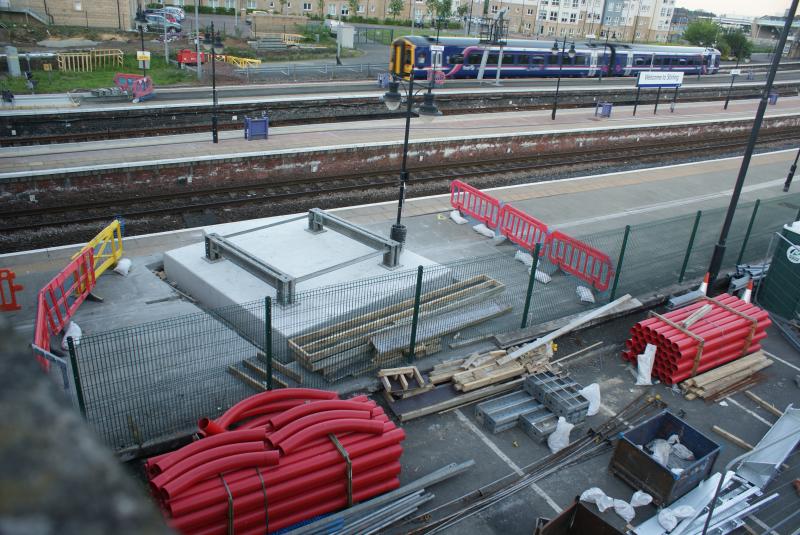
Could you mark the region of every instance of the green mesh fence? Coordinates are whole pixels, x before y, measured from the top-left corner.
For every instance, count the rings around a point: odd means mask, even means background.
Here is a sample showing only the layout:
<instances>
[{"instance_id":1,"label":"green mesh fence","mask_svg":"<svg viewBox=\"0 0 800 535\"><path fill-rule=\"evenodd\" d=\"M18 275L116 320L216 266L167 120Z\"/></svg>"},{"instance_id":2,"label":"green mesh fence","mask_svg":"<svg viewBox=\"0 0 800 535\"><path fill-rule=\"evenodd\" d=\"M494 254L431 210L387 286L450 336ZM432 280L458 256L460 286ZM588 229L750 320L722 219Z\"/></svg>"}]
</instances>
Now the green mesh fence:
<instances>
[{"instance_id":1,"label":"green mesh fence","mask_svg":"<svg viewBox=\"0 0 800 535\"><path fill-rule=\"evenodd\" d=\"M523 316L531 275L528 265L514 257L518 249L510 243L499 247L497 254L423 268L420 278L417 269L403 269L380 276L297 293L291 305L271 304L272 345L266 343L266 302L262 300L84 337L75 351L88 421L109 445L117 449L133 447L193 431L200 416L217 417L234 403L268 387L268 364L272 366L273 387L296 386L348 390L358 386L357 381L381 368L397 366L430 356L444 358L469 352L468 343L581 312L610 301L615 279L617 296L646 294L677 283L685 263L684 283L705 274L724 216L724 209L703 211L690 249L695 214L631 226L623 252L624 229L575 236L609 257L613 272L607 288L593 288L591 284L558 268L546 250L541 256L537 269L551 278L548 282L534 281L527 319ZM755 203L742 203L732 225L724 266L731 269L741 253L743 263L765 259L770 240L785 222L794 220L800 201L800 194L761 203L753 218ZM576 287L589 287L594 303L581 302Z\"/></svg>"}]
</instances>

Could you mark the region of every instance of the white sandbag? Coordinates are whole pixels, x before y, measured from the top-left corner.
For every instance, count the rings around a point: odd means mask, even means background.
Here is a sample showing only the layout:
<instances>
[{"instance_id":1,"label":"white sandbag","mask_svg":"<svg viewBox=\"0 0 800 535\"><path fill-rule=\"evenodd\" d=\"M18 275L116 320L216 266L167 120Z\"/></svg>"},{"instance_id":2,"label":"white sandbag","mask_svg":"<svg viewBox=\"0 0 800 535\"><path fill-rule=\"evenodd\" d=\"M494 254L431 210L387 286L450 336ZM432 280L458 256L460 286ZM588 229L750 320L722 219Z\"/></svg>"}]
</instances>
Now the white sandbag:
<instances>
[{"instance_id":1,"label":"white sandbag","mask_svg":"<svg viewBox=\"0 0 800 535\"><path fill-rule=\"evenodd\" d=\"M677 443L671 446L671 452L676 456L681 459L690 461L695 459L693 452L681 443Z\"/></svg>"},{"instance_id":2,"label":"white sandbag","mask_svg":"<svg viewBox=\"0 0 800 535\"><path fill-rule=\"evenodd\" d=\"M651 503L653 499L651 495L642 491L636 490L632 496L630 503L633 507L639 507L647 505Z\"/></svg>"},{"instance_id":3,"label":"white sandbag","mask_svg":"<svg viewBox=\"0 0 800 535\"><path fill-rule=\"evenodd\" d=\"M547 440L548 446L553 454L559 451L569 445L569 434L574 425L566 421L565 417L559 417L555 431L549 435Z\"/></svg>"},{"instance_id":4,"label":"white sandbag","mask_svg":"<svg viewBox=\"0 0 800 535\"><path fill-rule=\"evenodd\" d=\"M687 505L682 505L676 507L672 509L673 514L680 520L693 517L696 514L696 510L692 507Z\"/></svg>"},{"instance_id":5,"label":"white sandbag","mask_svg":"<svg viewBox=\"0 0 800 535\"><path fill-rule=\"evenodd\" d=\"M81 328L74 321L70 321L66 329L61 342L61 346L62 350L68 350L68 345L67 340L70 336L73 340L74 347L79 345L82 334Z\"/></svg>"},{"instance_id":6,"label":"white sandbag","mask_svg":"<svg viewBox=\"0 0 800 535\"><path fill-rule=\"evenodd\" d=\"M533 260L532 255L518 249L515 254L514 259L521 262L525 265L530 268L533 264Z\"/></svg>"},{"instance_id":7,"label":"white sandbag","mask_svg":"<svg viewBox=\"0 0 800 535\"><path fill-rule=\"evenodd\" d=\"M614 499L614 509L617 514L621 517L628 523L632 521L635 516L635 511L633 507L627 502L623 500Z\"/></svg>"},{"instance_id":8,"label":"white sandbag","mask_svg":"<svg viewBox=\"0 0 800 535\"><path fill-rule=\"evenodd\" d=\"M579 499L586 502L595 503L601 513L613 506L614 499L608 496L600 489L596 487L589 488L581 494Z\"/></svg>"},{"instance_id":9,"label":"white sandbag","mask_svg":"<svg viewBox=\"0 0 800 535\"><path fill-rule=\"evenodd\" d=\"M482 235L489 238L494 238L495 233L484 224L481 223L472 227L473 230Z\"/></svg>"},{"instance_id":10,"label":"white sandbag","mask_svg":"<svg viewBox=\"0 0 800 535\"><path fill-rule=\"evenodd\" d=\"M461 215L458 210L452 210L449 215L451 220L458 225L462 225L468 223L468 220L462 216Z\"/></svg>"},{"instance_id":11,"label":"white sandbag","mask_svg":"<svg viewBox=\"0 0 800 535\"><path fill-rule=\"evenodd\" d=\"M678 476L680 476L684 470L685 469L679 468L671 468L671 472Z\"/></svg>"},{"instance_id":12,"label":"white sandbag","mask_svg":"<svg viewBox=\"0 0 800 535\"><path fill-rule=\"evenodd\" d=\"M668 461L671 449L671 447L667 441L662 439L656 439L647 446L652 452L651 457L663 466L667 466Z\"/></svg>"},{"instance_id":13,"label":"white sandbag","mask_svg":"<svg viewBox=\"0 0 800 535\"><path fill-rule=\"evenodd\" d=\"M596 383L592 383L579 391L580 394L589 401L589 405L587 413L587 416L592 416L598 413L601 405L601 397L599 385Z\"/></svg>"},{"instance_id":14,"label":"white sandbag","mask_svg":"<svg viewBox=\"0 0 800 535\"><path fill-rule=\"evenodd\" d=\"M647 344L644 352L637 356L637 373L636 386L648 386L652 385L651 378L652 369L655 358L657 347L651 344Z\"/></svg>"},{"instance_id":15,"label":"white sandbag","mask_svg":"<svg viewBox=\"0 0 800 535\"><path fill-rule=\"evenodd\" d=\"M535 274L535 280L544 284L548 284L552 280L550 276L548 274L541 271L537 270ZM530 274L530 270L529 268L529 272Z\"/></svg>"},{"instance_id":16,"label":"white sandbag","mask_svg":"<svg viewBox=\"0 0 800 535\"><path fill-rule=\"evenodd\" d=\"M595 303L595 299L593 294L591 290L587 287L583 286L577 286L576 291L577 295L581 302L593 304Z\"/></svg>"},{"instance_id":17,"label":"white sandbag","mask_svg":"<svg viewBox=\"0 0 800 535\"><path fill-rule=\"evenodd\" d=\"M132 261L127 258L121 258L117 263L113 271L123 276L127 276L128 273L132 265Z\"/></svg>"},{"instance_id":18,"label":"white sandbag","mask_svg":"<svg viewBox=\"0 0 800 535\"><path fill-rule=\"evenodd\" d=\"M678 524L678 520L672 510L668 508L663 508L658 514L658 523L665 531L669 532L673 530Z\"/></svg>"}]
</instances>

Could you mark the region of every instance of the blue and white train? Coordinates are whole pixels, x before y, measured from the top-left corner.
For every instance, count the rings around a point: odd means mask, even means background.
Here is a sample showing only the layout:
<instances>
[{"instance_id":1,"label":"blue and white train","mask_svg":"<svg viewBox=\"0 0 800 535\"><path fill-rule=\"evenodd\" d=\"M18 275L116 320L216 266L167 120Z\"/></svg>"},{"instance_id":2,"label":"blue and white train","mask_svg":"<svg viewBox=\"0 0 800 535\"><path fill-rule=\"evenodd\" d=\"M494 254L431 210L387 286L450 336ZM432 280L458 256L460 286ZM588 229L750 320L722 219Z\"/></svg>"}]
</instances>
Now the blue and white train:
<instances>
[{"instance_id":1,"label":"blue and white train","mask_svg":"<svg viewBox=\"0 0 800 535\"><path fill-rule=\"evenodd\" d=\"M687 74L716 74L720 69L720 52L714 48L641 45L599 41L574 43L575 55L572 59L567 52L563 52L562 76L581 77L616 76L635 76L642 71L681 71ZM431 70L441 71L448 79L477 78L485 49L489 51L484 70L484 78L494 78L497 73L501 47L482 45L478 39L441 37L438 41L434 37L420 36L406 36L394 40L391 50L390 71L404 77L414 75L415 79L426 78ZM550 41L509 39L502 48L502 60L499 64L501 78L549 77L558 75L562 56L561 41L557 43L558 53L553 53L554 43ZM573 44L567 43L567 49Z\"/></svg>"}]
</instances>

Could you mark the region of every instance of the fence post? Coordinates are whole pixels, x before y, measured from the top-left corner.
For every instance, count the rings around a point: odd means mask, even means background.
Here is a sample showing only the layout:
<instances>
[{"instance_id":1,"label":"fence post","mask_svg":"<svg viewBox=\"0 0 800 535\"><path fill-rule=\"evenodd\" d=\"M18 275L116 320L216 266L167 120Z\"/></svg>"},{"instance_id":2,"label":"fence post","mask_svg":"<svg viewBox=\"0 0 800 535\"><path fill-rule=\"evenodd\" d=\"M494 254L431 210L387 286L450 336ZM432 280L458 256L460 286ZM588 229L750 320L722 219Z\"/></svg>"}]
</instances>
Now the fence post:
<instances>
[{"instance_id":1,"label":"fence post","mask_svg":"<svg viewBox=\"0 0 800 535\"><path fill-rule=\"evenodd\" d=\"M609 302L613 301L615 298L618 283L622 269L623 262L631 227L630 225L626 225L620 252L615 272L614 279L610 295Z\"/></svg>"},{"instance_id":2,"label":"fence post","mask_svg":"<svg viewBox=\"0 0 800 535\"><path fill-rule=\"evenodd\" d=\"M530 306L535 279L536 272L538 265L538 261L541 247L541 243L537 243L534 249L531 270L527 289L525 302L523 311L523 315L520 328L523 329L527 327L527 324Z\"/></svg>"},{"instance_id":3,"label":"fence post","mask_svg":"<svg viewBox=\"0 0 800 535\"><path fill-rule=\"evenodd\" d=\"M419 312L422 284L423 270L423 266L418 266L413 314L410 341L408 362L412 362L415 358L415 350L417 330Z\"/></svg>"},{"instance_id":4,"label":"fence post","mask_svg":"<svg viewBox=\"0 0 800 535\"><path fill-rule=\"evenodd\" d=\"M697 211L694 222L693 227L687 247L678 281L679 283L683 282L686 271L691 254L694 242L701 217L703 211Z\"/></svg>"},{"instance_id":5,"label":"fence post","mask_svg":"<svg viewBox=\"0 0 800 535\"><path fill-rule=\"evenodd\" d=\"M760 204L760 199L756 199L754 206L743 243L738 257L736 263L737 265L741 264L749 239Z\"/></svg>"},{"instance_id":6,"label":"fence post","mask_svg":"<svg viewBox=\"0 0 800 535\"><path fill-rule=\"evenodd\" d=\"M267 382L267 390L273 390L272 364L273 355L272 332L272 320L271 316L272 310L272 299L268 295L265 299L265 348L266 360Z\"/></svg>"},{"instance_id":7,"label":"fence post","mask_svg":"<svg viewBox=\"0 0 800 535\"><path fill-rule=\"evenodd\" d=\"M68 337L67 340L70 363L72 370L74 385L80 412L84 419L86 418L86 411L85 402L83 394L78 365L74 342L72 337Z\"/></svg>"}]
</instances>

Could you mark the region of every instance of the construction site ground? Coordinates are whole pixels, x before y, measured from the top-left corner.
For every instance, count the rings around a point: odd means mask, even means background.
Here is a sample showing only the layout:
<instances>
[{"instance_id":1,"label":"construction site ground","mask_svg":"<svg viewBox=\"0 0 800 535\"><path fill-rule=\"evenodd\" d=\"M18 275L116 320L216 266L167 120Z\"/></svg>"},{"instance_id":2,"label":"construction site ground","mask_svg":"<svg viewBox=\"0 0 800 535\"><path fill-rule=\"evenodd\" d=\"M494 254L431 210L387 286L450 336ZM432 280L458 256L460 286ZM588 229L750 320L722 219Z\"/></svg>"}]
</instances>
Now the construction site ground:
<instances>
[{"instance_id":1,"label":"construction site ground","mask_svg":"<svg viewBox=\"0 0 800 535\"><path fill-rule=\"evenodd\" d=\"M724 206L740 160L734 158L502 189L493 192L500 200L509 201L546 222L578 235ZM740 393L724 400L727 406L687 400L664 386L636 387L628 367L619 356L630 327L644 315L640 312L560 339L556 358L599 341L603 344L570 362L567 367L575 380L584 385L597 381L601 389L604 409L572 434L572 438L601 422L645 390L661 396L675 414L684 411L686 421L723 447L714 469L722 470L727 462L745 451L711 432L714 424L755 445L776 419ZM492 436L474 420L474 404L447 413L428 416L403 424L407 437L404 444L402 482L409 482L448 463L474 459L477 465L467 473L430 489L437 495L432 505L440 505L511 473L518 472L549 453L546 446L536 443L517 428ZM126 240L126 255L134 259L134 269L126 279L110 273L100 278L97 291L106 302L85 304L75 319L89 334L198 311L198 307L158 279L150 269L158 266L163 251L202 239L202 228ZM586 489L595 485L613 497L628 500L634 490L608 472L609 453L560 472L449 529L445 533L504 534L531 533L537 516L552 517ZM441 262L496 252L499 246L464 227L454 225L446 216L450 200L446 196L408 201L406 212L410 249ZM0 256L15 271L26 290L20 295L23 307L12 319L22 334L29 337L33 326L33 299L38 288L58 271L75 248L70 247ZM780 409L800 399L800 391L793 378L800 373L800 354L787 344L778 332L771 328L763 346L775 363L765 370L766 380L750 389ZM793 154L787 151L757 156L753 159L742 201L781 196L781 184ZM796 453L786 462L791 467L772 484L780 488L780 499L749 522L758 533L798 508L800 498L787 482L800 477L800 456ZM338 210L336 214L372 229L387 232L397 206L392 203ZM648 519L656 510L650 506L638 509L634 525ZM603 517L621 527L623 521L610 510ZM797 524L777 530L780 534L796 533ZM254 227L264 221L245 223Z\"/></svg>"}]
</instances>

